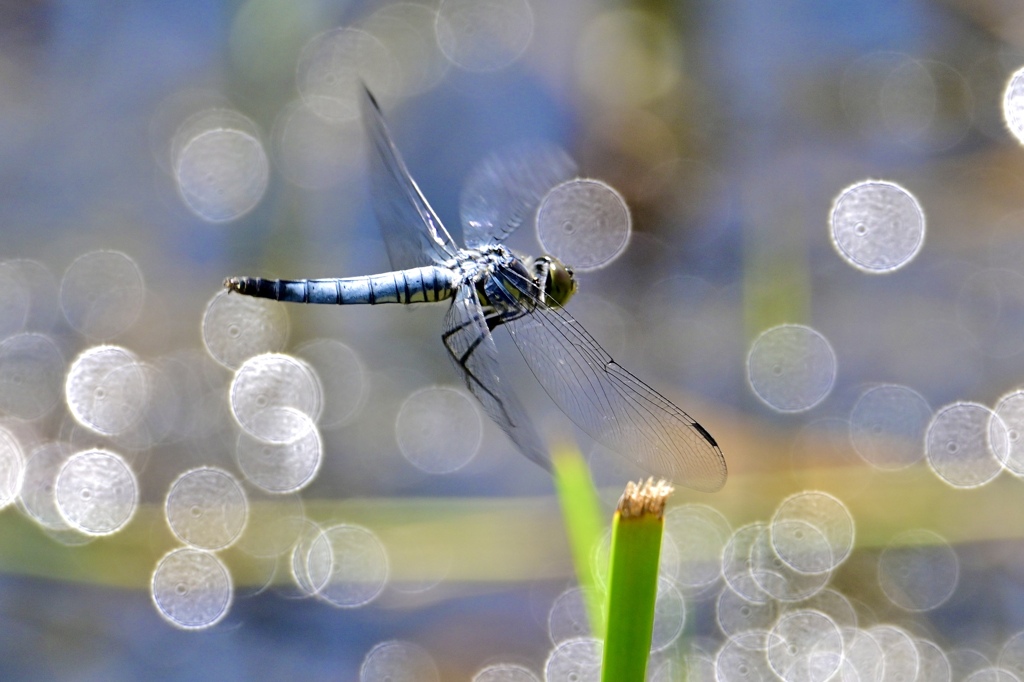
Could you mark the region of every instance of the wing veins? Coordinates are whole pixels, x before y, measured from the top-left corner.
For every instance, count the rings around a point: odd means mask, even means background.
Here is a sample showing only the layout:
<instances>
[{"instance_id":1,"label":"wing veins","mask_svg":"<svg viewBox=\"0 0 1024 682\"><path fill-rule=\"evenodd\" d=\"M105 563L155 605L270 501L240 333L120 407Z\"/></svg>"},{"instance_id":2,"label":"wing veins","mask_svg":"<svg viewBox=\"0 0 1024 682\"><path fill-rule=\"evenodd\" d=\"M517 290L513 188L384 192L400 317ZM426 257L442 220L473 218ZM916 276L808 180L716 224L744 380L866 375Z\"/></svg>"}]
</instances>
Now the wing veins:
<instances>
[{"instance_id":1,"label":"wing veins","mask_svg":"<svg viewBox=\"0 0 1024 682\"><path fill-rule=\"evenodd\" d=\"M458 247L411 176L405 163L393 140L376 99L364 84L362 103L362 116L372 147L370 155L370 177L374 207L392 266L397 270L433 264L448 259L457 253Z\"/></svg>"},{"instance_id":2,"label":"wing veins","mask_svg":"<svg viewBox=\"0 0 1024 682\"><path fill-rule=\"evenodd\" d=\"M520 304L530 309L530 314L508 321L509 331L537 379L564 412L588 434L649 471L674 478L678 483L702 490L716 490L724 483L726 468L720 449L703 428L683 410L617 363L574 318L562 309L549 307L536 297L532 283L508 270L502 272L502 279L518 291Z\"/></svg>"}]
</instances>

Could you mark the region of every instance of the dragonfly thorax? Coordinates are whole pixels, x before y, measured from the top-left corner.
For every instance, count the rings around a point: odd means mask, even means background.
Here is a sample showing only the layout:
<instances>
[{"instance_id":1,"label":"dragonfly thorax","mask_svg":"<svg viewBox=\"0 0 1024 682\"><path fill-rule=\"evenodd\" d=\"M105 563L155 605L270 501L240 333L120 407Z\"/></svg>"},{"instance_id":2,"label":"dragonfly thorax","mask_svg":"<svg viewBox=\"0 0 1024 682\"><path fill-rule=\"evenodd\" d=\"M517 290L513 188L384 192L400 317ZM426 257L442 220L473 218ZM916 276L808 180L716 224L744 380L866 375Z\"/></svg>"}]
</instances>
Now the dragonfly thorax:
<instances>
[{"instance_id":1,"label":"dragonfly thorax","mask_svg":"<svg viewBox=\"0 0 1024 682\"><path fill-rule=\"evenodd\" d=\"M539 301L549 306L562 307L576 291L577 285L571 269L552 256L544 256L536 258L518 256L503 245L494 244L480 248L463 250L448 266L457 272L465 282L470 282L475 286L482 304L501 309L525 303L531 310Z\"/></svg>"}]
</instances>

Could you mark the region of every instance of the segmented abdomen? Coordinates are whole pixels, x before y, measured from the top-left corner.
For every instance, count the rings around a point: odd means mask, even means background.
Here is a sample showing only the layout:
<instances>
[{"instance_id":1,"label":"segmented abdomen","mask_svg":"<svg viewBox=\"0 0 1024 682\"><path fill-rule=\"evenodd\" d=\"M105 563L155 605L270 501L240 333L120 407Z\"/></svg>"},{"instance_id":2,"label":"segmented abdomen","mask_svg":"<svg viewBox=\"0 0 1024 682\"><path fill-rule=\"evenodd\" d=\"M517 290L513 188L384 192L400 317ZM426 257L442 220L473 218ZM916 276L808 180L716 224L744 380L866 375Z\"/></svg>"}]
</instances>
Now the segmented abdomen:
<instances>
[{"instance_id":1,"label":"segmented abdomen","mask_svg":"<svg viewBox=\"0 0 1024 682\"><path fill-rule=\"evenodd\" d=\"M405 270L360 277L342 278L289 280L266 279L255 277L232 277L224 282L228 289L245 295L281 301L320 304L366 304L436 302L452 297L456 286L455 273L448 269L435 266L427 266Z\"/></svg>"}]
</instances>

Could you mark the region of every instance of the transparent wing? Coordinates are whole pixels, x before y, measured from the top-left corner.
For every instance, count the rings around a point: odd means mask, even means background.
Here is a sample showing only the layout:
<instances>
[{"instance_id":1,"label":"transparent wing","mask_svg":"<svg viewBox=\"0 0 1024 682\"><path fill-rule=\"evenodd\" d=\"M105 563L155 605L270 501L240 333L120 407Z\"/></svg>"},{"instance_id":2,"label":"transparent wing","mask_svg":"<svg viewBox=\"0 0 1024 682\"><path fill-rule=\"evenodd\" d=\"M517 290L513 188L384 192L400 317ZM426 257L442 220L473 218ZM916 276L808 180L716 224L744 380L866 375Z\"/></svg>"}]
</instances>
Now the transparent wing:
<instances>
[{"instance_id":1,"label":"transparent wing","mask_svg":"<svg viewBox=\"0 0 1024 682\"><path fill-rule=\"evenodd\" d=\"M577 174L577 166L568 154L558 146L547 143L534 143L501 150L488 156L472 170L464 185L460 200L460 212L466 244L472 248L503 240L529 218L547 192L553 187Z\"/></svg>"},{"instance_id":2,"label":"transparent wing","mask_svg":"<svg viewBox=\"0 0 1024 682\"><path fill-rule=\"evenodd\" d=\"M724 486L727 473L724 457L711 435L696 421L670 401L617 364L586 330L564 310L551 308L538 301L532 312L507 321L505 325L535 376L561 410L593 438L632 461L647 472L693 489L711 492ZM527 293L529 288L514 279L517 275L506 271L501 273L503 283Z\"/></svg>"},{"instance_id":3,"label":"transparent wing","mask_svg":"<svg viewBox=\"0 0 1024 682\"><path fill-rule=\"evenodd\" d=\"M549 456L535 428L500 370L497 349L488 328L484 314L472 286L464 286L458 292L445 318L442 339L456 368L469 390L479 401L490 418L501 427L524 455L547 470L551 471Z\"/></svg>"},{"instance_id":4,"label":"transparent wing","mask_svg":"<svg viewBox=\"0 0 1024 682\"><path fill-rule=\"evenodd\" d=\"M363 86L362 115L371 147L369 151L369 168L373 206L381 229L391 264L393 269L405 269L438 263L452 257L458 249L451 237L411 177L405 164L392 140L381 111L371 92Z\"/></svg>"}]
</instances>

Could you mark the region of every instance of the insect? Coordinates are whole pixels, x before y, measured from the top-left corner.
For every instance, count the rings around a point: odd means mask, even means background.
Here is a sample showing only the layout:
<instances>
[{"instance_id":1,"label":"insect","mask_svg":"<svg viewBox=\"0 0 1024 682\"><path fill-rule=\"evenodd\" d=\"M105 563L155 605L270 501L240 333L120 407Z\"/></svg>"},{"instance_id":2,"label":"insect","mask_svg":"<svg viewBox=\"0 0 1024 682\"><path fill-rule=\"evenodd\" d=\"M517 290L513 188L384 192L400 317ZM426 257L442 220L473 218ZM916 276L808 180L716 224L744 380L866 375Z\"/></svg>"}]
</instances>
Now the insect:
<instances>
[{"instance_id":1,"label":"insect","mask_svg":"<svg viewBox=\"0 0 1024 682\"><path fill-rule=\"evenodd\" d=\"M649 473L697 490L714 491L723 486L728 472L722 452L708 431L673 403L620 366L564 308L578 287L572 269L550 255L534 258L517 255L501 243L540 200L544 192L514 187L509 214L485 221L464 221L465 248L457 245L411 177L371 92L362 88L362 114L370 141L370 165L372 198L393 271L375 275L344 278L284 280L243 277L228 278L224 284L232 292L280 301L344 305L451 301L443 323L442 343L467 388L525 456L550 471L550 456L523 406L510 388L492 333L500 327L508 331L536 378L560 409L582 430Z\"/></svg>"}]
</instances>

